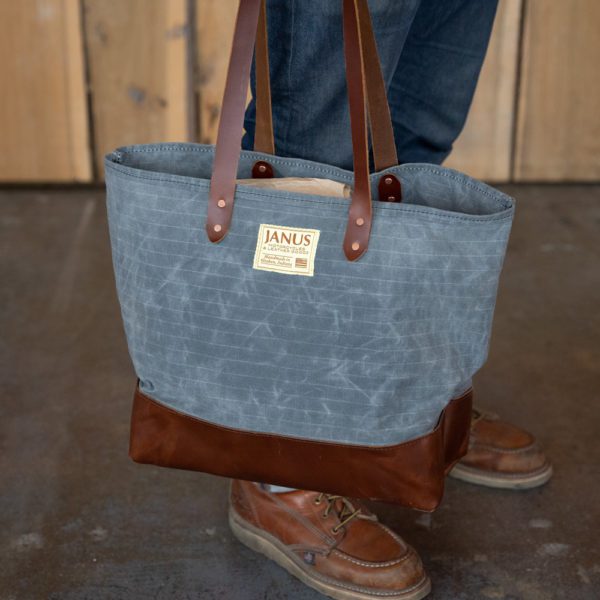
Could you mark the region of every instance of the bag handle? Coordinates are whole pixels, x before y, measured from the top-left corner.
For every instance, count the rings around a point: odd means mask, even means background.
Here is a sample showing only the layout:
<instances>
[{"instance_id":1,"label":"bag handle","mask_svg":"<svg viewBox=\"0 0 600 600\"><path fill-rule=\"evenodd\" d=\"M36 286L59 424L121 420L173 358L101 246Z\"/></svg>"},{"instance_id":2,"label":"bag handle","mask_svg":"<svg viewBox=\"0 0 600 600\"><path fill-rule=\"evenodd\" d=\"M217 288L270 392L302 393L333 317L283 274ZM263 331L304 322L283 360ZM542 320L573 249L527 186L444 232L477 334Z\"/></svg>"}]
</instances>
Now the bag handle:
<instances>
[{"instance_id":1,"label":"bag handle","mask_svg":"<svg viewBox=\"0 0 600 600\"><path fill-rule=\"evenodd\" d=\"M363 44L367 97L375 171L379 171L398 165L398 160L385 83L382 72L376 42L369 10L366 0L359 0L357 4L360 16L359 23ZM268 35L266 7L266 0L262 0L260 9L255 51L256 71L256 117L254 151L270 154L275 154L269 67Z\"/></svg>"},{"instance_id":2,"label":"bag handle","mask_svg":"<svg viewBox=\"0 0 600 600\"><path fill-rule=\"evenodd\" d=\"M248 87L253 50L262 0L240 0L224 94L215 150L209 197L206 230L209 240L214 243L220 242L228 232L232 218L237 172L240 156L246 95ZM343 0L343 15L344 47L352 139L354 171L354 183L343 246L344 253L349 261L357 260L368 248L372 219L372 206L370 186L365 87L365 73L358 4L358 0Z\"/></svg>"}]
</instances>

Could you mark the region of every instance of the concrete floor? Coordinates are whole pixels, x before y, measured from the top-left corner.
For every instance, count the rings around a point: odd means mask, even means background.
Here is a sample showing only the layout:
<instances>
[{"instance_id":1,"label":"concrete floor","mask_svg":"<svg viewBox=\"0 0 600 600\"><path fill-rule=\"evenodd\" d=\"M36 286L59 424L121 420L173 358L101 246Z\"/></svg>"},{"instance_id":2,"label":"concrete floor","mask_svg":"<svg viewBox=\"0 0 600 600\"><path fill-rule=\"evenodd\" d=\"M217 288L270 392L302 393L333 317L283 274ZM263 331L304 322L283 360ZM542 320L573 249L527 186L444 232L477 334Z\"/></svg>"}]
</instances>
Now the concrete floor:
<instances>
[{"instance_id":1,"label":"concrete floor","mask_svg":"<svg viewBox=\"0 0 600 600\"><path fill-rule=\"evenodd\" d=\"M305 600L321 598L276 566L242 546L231 536L226 523L226 479L137 465L127 459L128 423L134 377L126 349L114 288L102 190L0 190L1 297L0 512L0 600L144 600L148 599ZM505 188L518 199L517 215L500 291L490 359L475 381L479 404L536 431L555 464L556 476L544 489L527 492L492 491L449 480L445 502L433 516L385 505L376 506L383 521L395 528L420 551L435 586L430 599L591 600L600 597L600 186L532 186Z\"/></svg>"}]
</instances>

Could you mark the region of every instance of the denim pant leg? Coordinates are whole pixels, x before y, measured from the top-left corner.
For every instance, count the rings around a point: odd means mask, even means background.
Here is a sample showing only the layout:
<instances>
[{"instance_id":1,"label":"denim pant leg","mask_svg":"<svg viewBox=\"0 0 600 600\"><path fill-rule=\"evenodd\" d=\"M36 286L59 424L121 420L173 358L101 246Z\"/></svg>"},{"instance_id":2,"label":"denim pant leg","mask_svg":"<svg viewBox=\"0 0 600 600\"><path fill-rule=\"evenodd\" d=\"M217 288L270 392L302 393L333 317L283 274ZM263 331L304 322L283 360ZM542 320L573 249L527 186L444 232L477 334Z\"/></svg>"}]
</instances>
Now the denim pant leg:
<instances>
[{"instance_id":1,"label":"denim pant leg","mask_svg":"<svg viewBox=\"0 0 600 600\"><path fill-rule=\"evenodd\" d=\"M496 7L496 0L368 0L384 75L388 87L390 104L400 162L441 162L448 154L465 121L488 43ZM318 0L268 0L269 46L276 151L279 155L310 159L352 169L352 153L344 68L341 3ZM255 106L252 100L246 114L243 148L252 149L254 136ZM252 75L252 94L255 88Z\"/></svg>"},{"instance_id":2,"label":"denim pant leg","mask_svg":"<svg viewBox=\"0 0 600 600\"><path fill-rule=\"evenodd\" d=\"M388 91L388 95L399 159L401 163L413 162L440 163L447 157L463 127L469 110L489 40L498 0L422 0L411 26Z\"/></svg>"},{"instance_id":3,"label":"denim pant leg","mask_svg":"<svg viewBox=\"0 0 600 600\"><path fill-rule=\"evenodd\" d=\"M267 0L272 101L276 153L281 156L303 158L352 169L352 153L344 58L341 0ZM421 0L370 0L369 4L380 53L383 72L388 84L392 81L406 37ZM255 117L255 106L253 100L247 109L245 122L246 134L243 140L243 147L250 150L253 146ZM250 85L254 96L254 71Z\"/></svg>"}]
</instances>

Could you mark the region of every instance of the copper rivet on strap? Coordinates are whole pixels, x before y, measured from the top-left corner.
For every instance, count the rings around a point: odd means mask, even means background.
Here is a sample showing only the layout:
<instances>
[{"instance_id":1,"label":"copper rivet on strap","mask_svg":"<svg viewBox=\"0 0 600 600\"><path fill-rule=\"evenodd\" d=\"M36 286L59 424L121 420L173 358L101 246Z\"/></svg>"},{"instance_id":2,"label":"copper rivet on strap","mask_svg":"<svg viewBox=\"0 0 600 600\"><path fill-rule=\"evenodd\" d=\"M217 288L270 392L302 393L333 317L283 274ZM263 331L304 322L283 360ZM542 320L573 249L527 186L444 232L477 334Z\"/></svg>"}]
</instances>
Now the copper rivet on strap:
<instances>
[{"instance_id":1,"label":"copper rivet on strap","mask_svg":"<svg viewBox=\"0 0 600 600\"><path fill-rule=\"evenodd\" d=\"M215 224L213 228L215 232L220 232L222 228L223 227L219 224Z\"/></svg>"},{"instance_id":2,"label":"copper rivet on strap","mask_svg":"<svg viewBox=\"0 0 600 600\"><path fill-rule=\"evenodd\" d=\"M220 199L219 199L217 203L218 207L223 208L226 206L226 201L222 198Z\"/></svg>"},{"instance_id":3,"label":"copper rivet on strap","mask_svg":"<svg viewBox=\"0 0 600 600\"><path fill-rule=\"evenodd\" d=\"M390 177L386 177L385 180L384 180L387 185L391 185L393 181L394 180Z\"/></svg>"},{"instance_id":4,"label":"copper rivet on strap","mask_svg":"<svg viewBox=\"0 0 600 600\"><path fill-rule=\"evenodd\" d=\"M356 224L357 226L361 226L364 225L364 218L360 217L356 219Z\"/></svg>"},{"instance_id":5,"label":"copper rivet on strap","mask_svg":"<svg viewBox=\"0 0 600 600\"><path fill-rule=\"evenodd\" d=\"M351 247L353 251L357 251L360 247L360 244L358 242L354 242Z\"/></svg>"},{"instance_id":6,"label":"copper rivet on strap","mask_svg":"<svg viewBox=\"0 0 600 600\"><path fill-rule=\"evenodd\" d=\"M262 164L261 163L258 167L258 170L263 173L266 172L267 168L266 165Z\"/></svg>"}]
</instances>

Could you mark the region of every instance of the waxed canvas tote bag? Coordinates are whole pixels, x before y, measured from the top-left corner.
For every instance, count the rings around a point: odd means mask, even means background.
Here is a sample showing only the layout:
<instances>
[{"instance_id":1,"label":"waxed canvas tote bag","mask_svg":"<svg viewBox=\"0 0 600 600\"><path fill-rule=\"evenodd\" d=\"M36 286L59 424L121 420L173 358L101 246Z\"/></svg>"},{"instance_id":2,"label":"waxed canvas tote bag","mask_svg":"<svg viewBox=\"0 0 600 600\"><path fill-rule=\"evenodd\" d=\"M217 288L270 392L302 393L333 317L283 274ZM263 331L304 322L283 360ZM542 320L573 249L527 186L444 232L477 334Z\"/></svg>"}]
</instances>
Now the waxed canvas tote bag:
<instances>
[{"instance_id":1,"label":"waxed canvas tote bag","mask_svg":"<svg viewBox=\"0 0 600 600\"><path fill-rule=\"evenodd\" d=\"M398 164L386 96L366 0L343 0L344 44L354 162L354 173L316 162L274 156L264 7L261 0L241 0L216 145L164 143L120 148L106 157L109 225L117 289L131 358L138 378L131 420L130 455L135 461L331 493L389 501L429 511L441 500L445 474L466 453L471 413L471 378L486 359L497 289L514 210L512 198L456 171L428 164ZM255 178L312 178L351 186L350 198L254 186L237 181ZM257 123L255 151L240 151L247 86L256 41ZM375 170L369 173L368 126L370 122Z\"/></svg>"}]
</instances>

